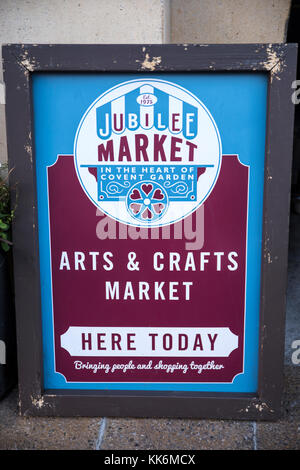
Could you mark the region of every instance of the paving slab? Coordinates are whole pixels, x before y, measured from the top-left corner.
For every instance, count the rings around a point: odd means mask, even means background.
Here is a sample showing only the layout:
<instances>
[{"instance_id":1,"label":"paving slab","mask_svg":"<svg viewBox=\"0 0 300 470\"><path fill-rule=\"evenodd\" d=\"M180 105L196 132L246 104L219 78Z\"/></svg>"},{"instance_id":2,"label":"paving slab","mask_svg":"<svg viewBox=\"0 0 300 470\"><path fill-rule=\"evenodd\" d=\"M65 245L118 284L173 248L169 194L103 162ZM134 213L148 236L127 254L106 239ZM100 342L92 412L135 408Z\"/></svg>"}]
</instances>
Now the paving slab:
<instances>
[{"instance_id":1,"label":"paving slab","mask_svg":"<svg viewBox=\"0 0 300 470\"><path fill-rule=\"evenodd\" d=\"M257 423L254 430L255 447L260 450L300 450L300 366L285 366L285 383L282 408L283 412L282 419L274 423L266 422Z\"/></svg>"},{"instance_id":2,"label":"paving slab","mask_svg":"<svg viewBox=\"0 0 300 470\"><path fill-rule=\"evenodd\" d=\"M17 390L13 390L9 395L0 402L0 450L90 450L96 448L99 431L100 418L78 418L80 417L69 418L20 417L18 413L18 394Z\"/></svg>"},{"instance_id":3,"label":"paving slab","mask_svg":"<svg viewBox=\"0 0 300 470\"><path fill-rule=\"evenodd\" d=\"M108 419L106 429L100 449L111 450L135 450L139 449L148 450L196 450L239 449L246 449L251 450L253 447L253 428L252 423L244 422L180 419Z\"/></svg>"}]
</instances>

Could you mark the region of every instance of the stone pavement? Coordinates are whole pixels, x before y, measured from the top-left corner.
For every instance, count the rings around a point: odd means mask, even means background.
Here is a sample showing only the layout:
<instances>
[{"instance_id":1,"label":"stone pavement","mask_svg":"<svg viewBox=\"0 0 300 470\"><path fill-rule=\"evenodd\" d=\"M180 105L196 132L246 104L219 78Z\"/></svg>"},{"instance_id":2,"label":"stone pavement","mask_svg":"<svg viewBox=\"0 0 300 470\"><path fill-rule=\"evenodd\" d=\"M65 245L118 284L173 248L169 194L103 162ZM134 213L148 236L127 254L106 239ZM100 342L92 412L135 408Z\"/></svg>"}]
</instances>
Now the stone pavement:
<instances>
[{"instance_id":1,"label":"stone pavement","mask_svg":"<svg viewBox=\"0 0 300 470\"><path fill-rule=\"evenodd\" d=\"M0 402L0 449L28 450L32 449L47 450L100 450L212 450L231 449L248 450L267 450L300 449L300 365L293 365L291 358L293 352L292 343L300 338L300 215L292 214L291 222L288 282L285 363L285 382L283 402L283 417L275 423L265 422L181 419L142 419L120 418L65 418L19 417L17 407L17 390L13 390L9 395Z\"/></svg>"}]
</instances>

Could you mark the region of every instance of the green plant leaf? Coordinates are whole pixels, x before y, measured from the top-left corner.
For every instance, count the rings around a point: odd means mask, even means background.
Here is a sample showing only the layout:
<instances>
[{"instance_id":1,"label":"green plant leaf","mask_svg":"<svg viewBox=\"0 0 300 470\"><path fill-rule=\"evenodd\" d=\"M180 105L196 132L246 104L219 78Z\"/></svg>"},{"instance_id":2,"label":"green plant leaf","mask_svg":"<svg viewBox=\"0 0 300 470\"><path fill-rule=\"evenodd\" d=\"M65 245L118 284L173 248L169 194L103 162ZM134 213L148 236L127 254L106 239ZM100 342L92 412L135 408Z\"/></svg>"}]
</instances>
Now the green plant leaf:
<instances>
[{"instance_id":1,"label":"green plant leaf","mask_svg":"<svg viewBox=\"0 0 300 470\"><path fill-rule=\"evenodd\" d=\"M4 222L0 219L0 229L4 230L8 230L9 226L8 224Z\"/></svg>"},{"instance_id":2,"label":"green plant leaf","mask_svg":"<svg viewBox=\"0 0 300 470\"><path fill-rule=\"evenodd\" d=\"M1 242L1 246L4 251L7 252L8 252L10 248L9 245L3 242Z\"/></svg>"}]
</instances>

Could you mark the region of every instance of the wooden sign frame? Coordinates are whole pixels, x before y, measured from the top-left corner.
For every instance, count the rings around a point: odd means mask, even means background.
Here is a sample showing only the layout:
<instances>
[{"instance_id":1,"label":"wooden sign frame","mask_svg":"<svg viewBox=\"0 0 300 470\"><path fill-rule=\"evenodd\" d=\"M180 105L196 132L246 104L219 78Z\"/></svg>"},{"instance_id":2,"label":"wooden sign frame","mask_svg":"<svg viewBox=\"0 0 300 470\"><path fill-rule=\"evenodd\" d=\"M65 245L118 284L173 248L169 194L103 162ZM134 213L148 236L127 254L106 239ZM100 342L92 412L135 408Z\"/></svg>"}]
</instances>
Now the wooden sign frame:
<instances>
[{"instance_id":1,"label":"wooden sign frame","mask_svg":"<svg viewBox=\"0 0 300 470\"><path fill-rule=\"evenodd\" d=\"M17 187L17 207L13 226L14 260L19 376L20 407L22 415L61 416L118 416L220 418L258 420L273 420L279 418L283 379L286 277L287 264L291 165L293 140L293 125L292 82L295 78L297 46L293 44L268 45L258 44L236 45L29 45L13 44L3 46L4 70L6 89L7 134L11 187ZM94 73L122 72L147 73L178 72L189 74L196 72L263 73L268 75L267 122L265 159L261 283L259 357L259 385L257 394L234 393L98 390L45 390L43 386L43 361L41 313L41 293L39 256L34 131L32 100L32 75L38 72L53 72L61 74L71 72Z\"/></svg>"}]
</instances>

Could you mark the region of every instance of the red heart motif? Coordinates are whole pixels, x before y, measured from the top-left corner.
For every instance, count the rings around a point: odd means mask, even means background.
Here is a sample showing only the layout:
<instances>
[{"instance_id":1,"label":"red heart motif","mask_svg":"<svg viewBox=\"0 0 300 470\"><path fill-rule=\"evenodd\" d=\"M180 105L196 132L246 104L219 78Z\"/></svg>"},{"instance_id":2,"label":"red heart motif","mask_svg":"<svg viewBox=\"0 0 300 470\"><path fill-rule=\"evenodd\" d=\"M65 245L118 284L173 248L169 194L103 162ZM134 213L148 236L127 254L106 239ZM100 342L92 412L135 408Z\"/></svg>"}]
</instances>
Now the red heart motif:
<instances>
[{"instance_id":1,"label":"red heart motif","mask_svg":"<svg viewBox=\"0 0 300 470\"><path fill-rule=\"evenodd\" d=\"M151 211L147 208L146 208L142 214L142 218L145 219L152 219L153 217L153 215Z\"/></svg>"},{"instance_id":2,"label":"red heart motif","mask_svg":"<svg viewBox=\"0 0 300 470\"><path fill-rule=\"evenodd\" d=\"M133 203L131 203L130 206L130 208L135 215L136 215L140 212L141 206L141 204Z\"/></svg>"},{"instance_id":3,"label":"red heart motif","mask_svg":"<svg viewBox=\"0 0 300 470\"><path fill-rule=\"evenodd\" d=\"M138 189L134 189L130 196L130 199L135 200L140 199L142 198L140 193Z\"/></svg>"},{"instance_id":4,"label":"red heart motif","mask_svg":"<svg viewBox=\"0 0 300 470\"><path fill-rule=\"evenodd\" d=\"M160 200L164 199L164 196L162 192L159 188L157 188L154 193L152 197L154 199Z\"/></svg>"},{"instance_id":5,"label":"red heart motif","mask_svg":"<svg viewBox=\"0 0 300 470\"><path fill-rule=\"evenodd\" d=\"M153 207L156 214L161 214L165 206L165 205L161 203L156 203L158 204L154 204Z\"/></svg>"},{"instance_id":6,"label":"red heart motif","mask_svg":"<svg viewBox=\"0 0 300 470\"><path fill-rule=\"evenodd\" d=\"M147 195L149 195L149 194L153 188L153 185L151 184L143 184L142 187L143 192Z\"/></svg>"}]
</instances>

